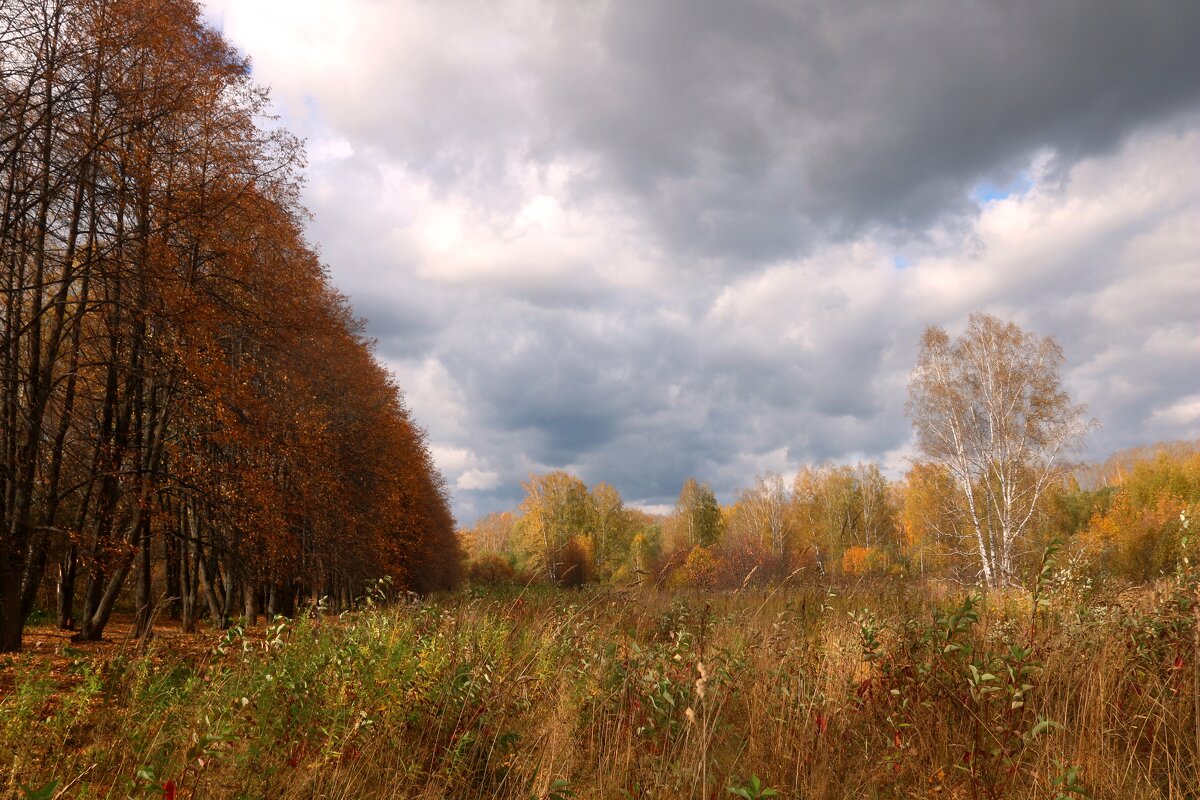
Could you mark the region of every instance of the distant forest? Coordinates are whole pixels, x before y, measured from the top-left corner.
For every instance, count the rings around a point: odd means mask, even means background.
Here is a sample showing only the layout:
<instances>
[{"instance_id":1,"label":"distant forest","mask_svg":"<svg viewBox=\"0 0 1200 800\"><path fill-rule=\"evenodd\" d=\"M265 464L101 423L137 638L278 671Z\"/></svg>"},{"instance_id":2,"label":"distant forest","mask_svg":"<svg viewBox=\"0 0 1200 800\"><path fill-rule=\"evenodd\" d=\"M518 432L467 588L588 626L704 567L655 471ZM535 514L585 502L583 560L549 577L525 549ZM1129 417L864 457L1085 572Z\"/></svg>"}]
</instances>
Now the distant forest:
<instances>
[{"instance_id":1,"label":"distant forest","mask_svg":"<svg viewBox=\"0 0 1200 800\"><path fill-rule=\"evenodd\" d=\"M470 580L479 585L523 581L553 581L564 584L644 582L661 586L714 589L791 580L796 583L890 575L927 576L974 584L980 570L953 480L945 466L918 462L898 481L889 481L877 464L805 466L790 482L777 474L760 475L752 486L738 491L734 503L722 506L709 486L689 478L671 514L656 515L625 506L616 488L602 482L591 487L564 471L532 476L525 486L528 495L518 509L489 515L459 534L470 557ZM1037 503L1027 538L1017 550L1016 579L1031 573L1047 543L1058 537L1066 547L1064 560L1081 580L1104 578L1139 583L1173 573L1185 554L1181 514L1200 507L1200 440L1161 443L1122 450L1101 463L1080 465L1053 484Z\"/></svg>"}]
</instances>

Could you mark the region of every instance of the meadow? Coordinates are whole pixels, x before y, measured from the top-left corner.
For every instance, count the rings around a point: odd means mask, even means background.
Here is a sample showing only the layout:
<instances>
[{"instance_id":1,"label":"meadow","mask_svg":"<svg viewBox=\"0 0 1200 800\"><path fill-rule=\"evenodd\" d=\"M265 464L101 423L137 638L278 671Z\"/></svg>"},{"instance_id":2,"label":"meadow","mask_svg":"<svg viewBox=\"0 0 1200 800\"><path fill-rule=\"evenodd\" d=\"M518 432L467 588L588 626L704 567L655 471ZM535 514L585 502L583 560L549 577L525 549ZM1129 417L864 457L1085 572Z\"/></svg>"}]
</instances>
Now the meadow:
<instances>
[{"instance_id":1,"label":"meadow","mask_svg":"<svg viewBox=\"0 0 1200 800\"><path fill-rule=\"evenodd\" d=\"M1193 589L1174 579L1131 591L1076 582L1049 562L1031 590L978 594L962 586L885 579L817 585L797 574L784 586L705 594L635 588L572 590L520 587L383 603L382 594L341 615L313 613L259 627L191 635L163 633L145 644L78 645L35 642L0 668L0 792L12 797L259 798L916 798L1197 798L1196 650Z\"/></svg>"}]
</instances>

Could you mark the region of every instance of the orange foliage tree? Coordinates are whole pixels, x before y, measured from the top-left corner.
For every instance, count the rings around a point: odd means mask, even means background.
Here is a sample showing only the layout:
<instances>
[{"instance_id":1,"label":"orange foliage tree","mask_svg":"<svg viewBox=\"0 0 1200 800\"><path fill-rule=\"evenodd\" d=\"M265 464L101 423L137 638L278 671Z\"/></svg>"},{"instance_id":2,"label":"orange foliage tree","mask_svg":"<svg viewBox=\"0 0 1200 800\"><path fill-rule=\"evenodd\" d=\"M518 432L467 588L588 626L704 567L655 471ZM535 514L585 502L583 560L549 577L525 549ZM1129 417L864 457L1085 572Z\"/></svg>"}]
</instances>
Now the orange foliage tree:
<instances>
[{"instance_id":1,"label":"orange foliage tree","mask_svg":"<svg viewBox=\"0 0 1200 800\"><path fill-rule=\"evenodd\" d=\"M88 640L100 637L131 578L138 631L149 633L159 578L186 627L204 613L223 625L235 614L290 613L300 599L323 597L342 607L376 578L390 575L399 587L427 590L454 585L459 559L445 488L393 382L372 356L371 346L304 239L299 194L300 145L284 130L261 127L268 96L250 80L248 62L201 20L198 5L186 0L48 0L0 6L0 235L4 297L0 320L0 650L19 649L23 624L52 565L57 571L58 622Z\"/></svg>"},{"instance_id":2,"label":"orange foliage tree","mask_svg":"<svg viewBox=\"0 0 1200 800\"><path fill-rule=\"evenodd\" d=\"M1093 515L1080 536L1081 542L1098 567L1109 573L1140 581L1174 571L1182 556L1181 512L1194 511L1200 501L1200 452L1177 454L1163 452L1153 459L1133 463L1119 480L1107 508Z\"/></svg>"}]
</instances>

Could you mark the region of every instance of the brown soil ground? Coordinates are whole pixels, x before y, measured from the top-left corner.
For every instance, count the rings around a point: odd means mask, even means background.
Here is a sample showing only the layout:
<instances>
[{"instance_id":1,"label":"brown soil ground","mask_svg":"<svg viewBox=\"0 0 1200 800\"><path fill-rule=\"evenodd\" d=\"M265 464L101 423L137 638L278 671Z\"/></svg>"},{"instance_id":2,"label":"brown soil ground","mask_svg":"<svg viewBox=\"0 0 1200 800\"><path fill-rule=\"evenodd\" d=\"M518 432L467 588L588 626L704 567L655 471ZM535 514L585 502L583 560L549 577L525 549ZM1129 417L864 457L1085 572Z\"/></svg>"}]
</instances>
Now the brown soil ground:
<instances>
[{"instance_id":1,"label":"brown soil ground","mask_svg":"<svg viewBox=\"0 0 1200 800\"><path fill-rule=\"evenodd\" d=\"M52 677L58 686L67 686L73 682L70 670L72 660L82 655L102 664L120 656L136 654L144 649L176 659L198 663L209 657L222 633L202 623L196 633L184 633L178 621L156 618L151 639L147 644L137 641L133 635L133 615L115 613L106 628L103 639L97 642L78 642L71 640L76 632L59 629L53 622L31 625L25 628L22 652L15 654L0 654L0 696L12 690L15 671L21 665L27 665L35 661L49 662Z\"/></svg>"}]
</instances>

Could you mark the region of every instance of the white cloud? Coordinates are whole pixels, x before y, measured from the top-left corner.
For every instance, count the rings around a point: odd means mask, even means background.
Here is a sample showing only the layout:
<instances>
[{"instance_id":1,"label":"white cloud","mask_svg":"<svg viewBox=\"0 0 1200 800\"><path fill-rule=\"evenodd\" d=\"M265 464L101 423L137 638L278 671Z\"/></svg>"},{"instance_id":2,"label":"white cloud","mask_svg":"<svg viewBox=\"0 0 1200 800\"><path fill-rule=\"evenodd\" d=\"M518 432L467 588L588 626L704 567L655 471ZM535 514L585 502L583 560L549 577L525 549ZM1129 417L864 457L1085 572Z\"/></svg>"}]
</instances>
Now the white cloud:
<instances>
[{"instance_id":1,"label":"white cloud","mask_svg":"<svg viewBox=\"0 0 1200 800\"><path fill-rule=\"evenodd\" d=\"M630 503L629 506L636 509L652 515L666 516L671 514L675 508L674 503L666 503L646 504Z\"/></svg>"},{"instance_id":2,"label":"white cloud","mask_svg":"<svg viewBox=\"0 0 1200 800\"><path fill-rule=\"evenodd\" d=\"M485 470L468 469L461 474L456 483L456 488L463 491L487 491L497 488L500 484L500 476L497 472Z\"/></svg>"},{"instance_id":3,"label":"white cloud","mask_svg":"<svg viewBox=\"0 0 1200 800\"><path fill-rule=\"evenodd\" d=\"M1150 417L1150 423L1169 429L1175 429L1182 428L1188 431L1187 436L1191 437L1200 435L1200 393L1183 398L1177 402L1165 408L1155 410Z\"/></svg>"}]
</instances>

